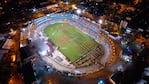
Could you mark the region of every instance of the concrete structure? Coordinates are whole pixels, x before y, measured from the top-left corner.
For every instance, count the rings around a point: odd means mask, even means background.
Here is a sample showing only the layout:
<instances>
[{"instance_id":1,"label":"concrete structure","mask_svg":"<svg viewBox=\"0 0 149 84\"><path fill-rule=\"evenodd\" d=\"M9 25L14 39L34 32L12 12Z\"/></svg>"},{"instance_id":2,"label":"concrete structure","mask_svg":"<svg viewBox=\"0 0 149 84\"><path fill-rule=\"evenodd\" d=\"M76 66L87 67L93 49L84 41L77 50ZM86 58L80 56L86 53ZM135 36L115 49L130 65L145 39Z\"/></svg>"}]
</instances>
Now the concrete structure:
<instances>
[{"instance_id":1,"label":"concrete structure","mask_svg":"<svg viewBox=\"0 0 149 84\"><path fill-rule=\"evenodd\" d=\"M32 39L32 43L35 45L38 52L41 51L45 53L46 54L41 55L41 53L39 54L41 59L49 65L51 65L51 66L59 71L63 72L67 72L74 76L80 76L93 73L96 72L105 67L109 67L113 65L117 60L117 58L121 56L121 49L117 47L117 46L113 40L106 32L101 29L99 24L94 22L94 23L86 18L77 16L75 19L76 15L72 14L65 14L61 13L59 14L49 14L48 16L44 16L40 18L34 20L30 27L33 25L34 28L27 28L29 29L25 32L29 32L30 34L24 37ZM75 65L69 64L69 61L58 51L60 50L54 50L56 51L52 52L52 55L47 53L50 49L47 44L46 46L45 43L47 42L47 38L43 31L45 27L46 27L51 24L52 24L59 22L65 22L70 24L76 26L77 29L88 35L94 39L96 41L103 46L103 51L104 53L96 63L86 67L77 68L73 66ZM41 47L45 46L44 48L40 48L41 45L40 44L44 45ZM58 52L60 56L58 58L57 56ZM39 40L40 38L40 41L36 41ZM84 29L85 28L87 29ZM41 50L42 49L44 50Z\"/></svg>"}]
</instances>

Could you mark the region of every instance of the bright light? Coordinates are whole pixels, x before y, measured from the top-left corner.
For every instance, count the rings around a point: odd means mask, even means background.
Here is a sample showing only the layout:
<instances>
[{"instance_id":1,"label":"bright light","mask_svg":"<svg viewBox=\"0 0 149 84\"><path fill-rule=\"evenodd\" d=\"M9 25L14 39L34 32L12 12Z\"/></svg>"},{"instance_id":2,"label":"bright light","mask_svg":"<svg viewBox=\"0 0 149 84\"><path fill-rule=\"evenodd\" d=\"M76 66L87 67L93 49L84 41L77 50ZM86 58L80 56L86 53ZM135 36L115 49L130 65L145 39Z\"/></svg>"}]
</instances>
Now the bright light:
<instances>
[{"instance_id":1,"label":"bright light","mask_svg":"<svg viewBox=\"0 0 149 84\"><path fill-rule=\"evenodd\" d=\"M32 11L35 12L38 10L35 8L33 8Z\"/></svg>"},{"instance_id":2,"label":"bright light","mask_svg":"<svg viewBox=\"0 0 149 84\"><path fill-rule=\"evenodd\" d=\"M83 13L85 13L85 10L82 10Z\"/></svg>"},{"instance_id":3,"label":"bright light","mask_svg":"<svg viewBox=\"0 0 149 84\"><path fill-rule=\"evenodd\" d=\"M82 13L81 9L77 9L76 12L77 14L81 14Z\"/></svg>"},{"instance_id":4,"label":"bright light","mask_svg":"<svg viewBox=\"0 0 149 84\"><path fill-rule=\"evenodd\" d=\"M70 73L68 73L68 76L72 76L72 74Z\"/></svg>"},{"instance_id":5,"label":"bright light","mask_svg":"<svg viewBox=\"0 0 149 84\"><path fill-rule=\"evenodd\" d=\"M69 4L69 2L65 2L65 4Z\"/></svg>"},{"instance_id":6,"label":"bright light","mask_svg":"<svg viewBox=\"0 0 149 84\"><path fill-rule=\"evenodd\" d=\"M72 6L73 9L77 9L76 5L74 3Z\"/></svg>"},{"instance_id":7,"label":"bright light","mask_svg":"<svg viewBox=\"0 0 149 84\"><path fill-rule=\"evenodd\" d=\"M41 56L45 56L47 53L47 51L39 51L39 53Z\"/></svg>"},{"instance_id":8,"label":"bright light","mask_svg":"<svg viewBox=\"0 0 149 84\"><path fill-rule=\"evenodd\" d=\"M101 80L97 83L100 84L104 84L103 80Z\"/></svg>"},{"instance_id":9,"label":"bright light","mask_svg":"<svg viewBox=\"0 0 149 84\"><path fill-rule=\"evenodd\" d=\"M49 14L45 15L49 17L51 15Z\"/></svg>"},{"instance_id":10,"label":"bright light","mask_svg":"<svg viewBox=\"0 0 149 84\"><path fill-rule=\"evenodd\" d=\"M22 28L23 33L26 29L24 28Z\"/></svg>"},{"instance_id":11,"label":"bright light","mask_svg":"<svg viewBox=\"0 0 149 84\"><path fill-rule=\"evenodd\" d=\"M92 23L95 23L95 21L92 21Z\"/></svg>"},{"instance_id":12,"label":"bright light","mask_svg":"<svg viewBox=\"0 0 149 84\"><path fill-rule=\"evenodd\" d=\"M131 33L131 29L127 28L126 31L126 33Z\"/></svg>"},{"instance_id":13,"label":"bright light","mask_svg":"<svg viewBox=\"0 0 149 84\"><path fill-rule=\"evenodd\" d=\"M128 62L131 62L132 59L133 58L127 55L123 55L124 60ZM120 68L120 67L119 66L119 68Z\"/></svg>"},{"instance_id":14,"label":"bright light","mask_svg":"<svg viewBox=\"0 0 149 84\"><path fill-rule=\"evenodd\" d=\"M15 62L16 58L16 55L11 55L12 62Z\"/></svg>"},{"instance_id":15,"label":"bright light","mask_svg":"<svg viewBox=\"0 0 149 84\"><path fill-rule=\"evenodd\" d=\"M78 70L75 70L76 75L77 74L78 74L82 73Z\"/></svg>"},{"instance_id":16,"label":"bright light","mask_svg":"<svg viewBox=\"0 0 149 84\"><path fill-rule=\"evenodd\" d=\"M103 21L101 19L98 21L100 25L101 23L102 25Z\"/></svg>"},{"instance_id":17,"label":"bright light","mask_svg":"<svg viewBox=\"0 0 149 84\"><path fill-rule=\"evenodd\" d=\"M23 47L24 47L23 44L20 44L20 48Z\"/></svg>"}]
</instances>

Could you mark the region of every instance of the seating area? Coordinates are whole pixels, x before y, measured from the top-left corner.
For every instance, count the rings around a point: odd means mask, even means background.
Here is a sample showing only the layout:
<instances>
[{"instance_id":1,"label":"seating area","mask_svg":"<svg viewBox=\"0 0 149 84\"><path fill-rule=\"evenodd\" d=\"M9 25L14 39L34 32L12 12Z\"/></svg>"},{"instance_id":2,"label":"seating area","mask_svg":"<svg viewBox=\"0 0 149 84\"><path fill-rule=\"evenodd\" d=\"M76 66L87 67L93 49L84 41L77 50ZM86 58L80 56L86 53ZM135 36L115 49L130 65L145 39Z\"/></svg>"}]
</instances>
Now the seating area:
<instances>
[{"instance_id":1,"label":"seating area","mask_svg":"<svg viewBox=\"0 0 149 84\"><path fill-rule=\"evenodd\" d=\"M107 57L112 55L112 58L115 54L115 50L113 46L114 46L112 40L102 31L100 31L99 26L98 24L91 21L84 17L80 17L78 16L77 18L73 17L77 15L71 14L60 13L58 14L54 14L49 16L45 16L40 19L36 19L36 20L34 24L36 29L37 30L42 33L45 38L46 38L46 35L44 33L44 28L45 28L51 24L58 23L68 23L72 25L75 25L76 28L89 36L95 40L95 41L100 44L91 50L87 52L80 58L74 62L70 62L70 60L57 57L53 56L54 57L56 57L53 59L57 61L59 60L61 64L60 65L62 64L66 67L64 62L63 64L63 61L64 61L68 63L73 64L76 68L77 69L84 70L80 68L85 67L89 67L91 71L89 72L85 72L83 71L83 73L89 73L95 71L93 68L93 66L97 68L98 68L99 65L103 66L102 63L100 63L101 58L104 58L105 54L105 50L107 46L108 47L108 50L113 51L109 53ZM47 42L49 47L52 45ZM104 47L103 47L105 43L106 46ZM106 57L106 61L108 61L107 59ZM46 41L48 41L47 39ZM112 42L112 46L111 44ZM112 50L113 48L114 50ZM110 56L109 58L111 58ZM110 62L112 62L111 60ZM66 66L68 67L70 66ZM52 51L53 53L53 50ZM110 54L111 53L113 54ZM69 64L66 64L67 65Z\"/></svg>"},{"instance_id":2,"label":"seating area","mask_svg":"<svg viewBox=\"0 0 149 84\"><path fill-rule=\"evenodd\" d=\"M73 63L77 68L86 66L86 67L90 65L92 65L96 63L99 63L101 59L100 58L104 55L104 51L101 45L98 45L97 47L83 55L82 57Z\"/></svg>"}]
</instances>

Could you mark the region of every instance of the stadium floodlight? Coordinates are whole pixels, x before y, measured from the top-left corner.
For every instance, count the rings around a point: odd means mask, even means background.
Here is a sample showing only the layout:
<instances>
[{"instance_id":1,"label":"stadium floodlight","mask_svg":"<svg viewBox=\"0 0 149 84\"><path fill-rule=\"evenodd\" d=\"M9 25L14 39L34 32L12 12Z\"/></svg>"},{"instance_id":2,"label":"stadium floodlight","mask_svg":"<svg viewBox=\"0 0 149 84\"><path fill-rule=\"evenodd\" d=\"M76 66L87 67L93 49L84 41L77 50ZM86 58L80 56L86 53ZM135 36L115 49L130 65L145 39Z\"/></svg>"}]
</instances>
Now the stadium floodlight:
<instances>
[{"instance_id":1,"label":"stadium floodlight","mask_svg":"<svg viewBox=\"0 0 149 84\"><path fill-rule=\"evenodd\" d=\"M77 14L81 14L82 12L82 10L81 9L77 9L76 12Z\"/></svg>"},{"instance_id":2,"label":"stadium floodlight","mask_svg":"<svg viewBox=\"0 0 149 84\"><path fill-rule=\"evenodd\" d=\"M98 23L101 24L104 22L100 19L99 21L98 19Z\"/></svg>"}]
</instances>

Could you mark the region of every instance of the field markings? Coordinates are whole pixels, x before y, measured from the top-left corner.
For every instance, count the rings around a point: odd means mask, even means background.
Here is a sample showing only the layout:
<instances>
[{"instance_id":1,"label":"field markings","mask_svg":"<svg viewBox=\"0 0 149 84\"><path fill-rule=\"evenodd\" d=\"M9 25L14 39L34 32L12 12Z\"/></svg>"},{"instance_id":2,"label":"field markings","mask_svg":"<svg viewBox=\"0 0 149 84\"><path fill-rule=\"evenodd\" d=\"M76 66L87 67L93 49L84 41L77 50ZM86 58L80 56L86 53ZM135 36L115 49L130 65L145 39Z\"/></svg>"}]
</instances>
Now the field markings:
<instances>
[{"instance_id":1,"label":"field markings","mask_svg":"<svg viewBox=\"0 0 149 84\"><path fill-rule=\"evenodd\" d=\"M46 33L47 32L48 33L52 32L51 33L49 36L50 39L51 37L51 42L52 40L55 44L56 45L60 47L61 48L59 48L62 53L72 61L74 61L78 59L82 56L83 56L84 53L92 49L89 48L93 48L88 46L93 46L94 44L92 45L85 41L93 41L93 39L81 31L76 28L72 25L65 23L58 23L60 24L55 24L48 27L53 29L47 29ZM80 48L79 49L80 45L85 52L82 52ZM55 38L59 39L60 40L55 40ZM65 38L65 37L69 37L70 38ZM65 42L65 41L67 41L66 45ZM97 43L96 40L95 42Z\"/></svg>"}]
</instances>

